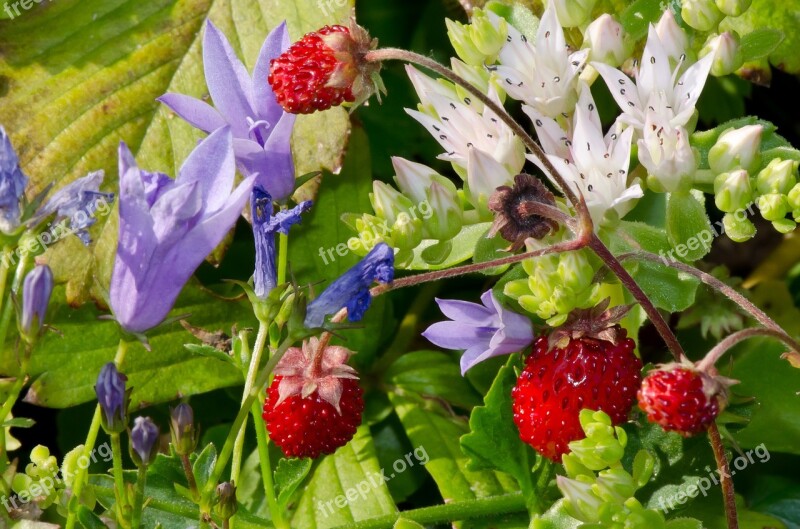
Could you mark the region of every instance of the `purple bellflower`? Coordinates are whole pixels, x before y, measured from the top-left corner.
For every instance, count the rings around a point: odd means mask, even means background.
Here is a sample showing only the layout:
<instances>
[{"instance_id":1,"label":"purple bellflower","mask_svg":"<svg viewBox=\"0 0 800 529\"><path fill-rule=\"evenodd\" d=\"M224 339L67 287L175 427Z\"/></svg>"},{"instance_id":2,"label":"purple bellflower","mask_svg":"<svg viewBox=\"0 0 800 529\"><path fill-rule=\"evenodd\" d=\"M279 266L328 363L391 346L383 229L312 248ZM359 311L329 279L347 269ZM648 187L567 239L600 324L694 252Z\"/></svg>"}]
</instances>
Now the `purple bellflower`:
<instances>
[{"instance_id":1,"label":"purple bellflower","mask_svg":"<svg viewBox=\"0 0 800 529\"><path fill-rule=\"evenodd\" d=\"M421 334L435 345L448 349L465 350L460 362L462 375L478 363L493 357L518 352L532 343L534 338L533 328L530 320L524 316L504 308L494 296L490 289L481 296L482 305L465 301L436 299L441 311L453 321L437 322Z\"/></svg>"},{"instance_id":2,"label":"purple bellflower","mask_svg":"<svg viewBox=\"0 0 800 529\"><path fill-rule=\"evenodd\" d=\"M126 385L127 377L119 372L114 363L110 362L102 368L96 382L95 390L102 413L102 423L106 432L120 432L125 430L127 426L127 394Z\"/></svg>"},{"instance_id":3,"label":"purple bellflower","mask_svg":"<svg viewBox=\"0 0 800 529\"><path fill-rule=\"evenodd\" d=\"M23 335L30 338L38 336L42 328L53 288L53 273L48 265L38 265L27 274L24 280L23 289L22 309L20 319L20 327Z\"/></svg>"},{"instance_id":4,"label":"purple bellflower","mask_svg":"<svg viewBox=\"0 0 800 529\"><path fill-rule=\"evenodd\" d=\"M237 165L244 175L258 174L256 184L264 188L273 199L281 201L293 193L295 182L294 165L289 142L296 116L285 112L279 105L267 80L271 61L289 47L289 37L285 22L271 31L263 44L251 77L224 35L209 21L206 25L203 44L203 57L206 82L214 107L202 101L183 94L167 93L158 99L190 124L208 133L229 125L232 131Z\"/></svg>"},{"instance_id":5,"label":"purple bellflower","mask_svg":"<svg viewBox=\"0 0 800 529\"><path fill-rule=\"evenodd\" d=\"M159 447L158 440L160 433L158 426L148 417L137 417L134 421L134 426L130 432L131 448L131 456L135 463L140 466L146 466L153 462L157 456Z\"/></svg>"},{"instance_id":6,"label":"purple bellflower","mask_svg":"<svg viewBox=\"0 0 800 529\"><path fill-rule=\"evenodd\" d=\"M360 321L371 302L370 287L375 280L381 283L390 283L394 276L394 250L384 243L379 243L358 263L333 282L321 295L309 303L304 323L307 328L316 328L322 326L326 316L337 312L345 306L348 310L348 318L352 321Z\"/></svg>"},{"instance_id":7,"label":"purple bellflower","mask_svg":"<svg viewBox=\"0 0 800 529\"><path fill-rule=\"evenodd\" d=\"M119 240L110 289L110 304L117 320L128 332L141 333L161 323L172 307L179 293L194 271L221 241L235 223L250 194L255 176L250 176L234 189L235 164L230 130L226 127L211 134L188 156L174 181L165 174L148 172L139 168L127 146L122 142L119 149L120 194L119 203Z\"/></svg>"},{"instance_id":8,"label":"purple bellflower","mask_svg":"<svg viewBox=\"0 0 800 529\"><path fill-rule=\"evenodd\" d=\"M21 171L18 157L4 128L0 126L0 232L11 233L19 227L21 214L20 202L29 178Z\"/></svg>"},{"instance_id":9,"label":"purple bellflower","mask_svg":"<svg viewBox=\"0 0 800 529\"><path fill-rule=\"evenodd\" d=\"M280 211L272 216L272 204L271 197L261 186L256 186L252 191L251 206L256 255L256 259L254 275L254 291L257 297L262 300L266 299L272 289L276 286L277 278L275 259L275 232L287 234L291 226L301 221L301 214L312 207L312 201L304 201L294 208Z\"/></svg>"}]
</instances>

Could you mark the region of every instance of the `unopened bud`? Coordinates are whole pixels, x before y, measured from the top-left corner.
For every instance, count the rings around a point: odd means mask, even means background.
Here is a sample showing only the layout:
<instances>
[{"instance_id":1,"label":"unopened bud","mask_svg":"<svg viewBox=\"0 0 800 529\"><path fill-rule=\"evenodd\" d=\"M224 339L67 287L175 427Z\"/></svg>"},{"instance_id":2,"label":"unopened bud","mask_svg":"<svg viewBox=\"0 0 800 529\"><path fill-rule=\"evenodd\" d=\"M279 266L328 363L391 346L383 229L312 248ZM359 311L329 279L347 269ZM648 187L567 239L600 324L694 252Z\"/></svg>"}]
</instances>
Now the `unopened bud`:
<instances>
[{"instance_id":1,"label":"unopened bud","mask_svg":"<svg viewBox=\"0 0 800 529\"><path fill-rule=\"evenodd\" d=\"M739 35L735 32L726 32L709 38L700 53L701 58L709 53L714 53L714 58L711 69L711 74L718 77L730 74L739 69L743 63L743 56L741 50Z\"/></svg>"},{"instance_id":2,"label":"unopened bud","mask_svg":"<svg viewBox=\"0 0 800 529\"><path fill-rule=\"evenodd\" d=\"M53 288L53 274L48 265L38 265L24 277L22 307L20 318L20 335L29 343L34 343L41 334L44 325L44 321L52 292Z\"/></svg>"},{"instance_id":3,"label":"unopened bud","mask_svg":"<svg viewBox=\"0 0 800 529\"><path fill-rule=\"evenodd\" d=\"M760 194L776 193L785 194L789 194L796 185L797 180L796 175L800 162L792 160L782 160L777 158L770 161L768 165L757 175L756 182L757 188ZM798 209L794 202L790 199L793 209Z\"/></svg>"},{"instance_id":4,"label":"unopened bud","mask_svg":"<svg viewBox=\"0 0 800 529\"><path fill-rule=\"evenodd\" d=\"M625 33L623 27L614 18L607 14L603 14L588 25L585 33L583 47L590 49L590 60L602 62L616 67L622 64L630 55L632 51L632 43Z\"/></svg>"},{"instance_id":5,"label":"unopened bud","mask_svg":"<svg viewBox=\"0 0 800 529\"><path fill-rule=\"evenodd\" d=\"M555 7L559 23L566 28L582 26L589 18L597 0L555 0L552 2Z\"/></svg>"},{"instance_id":6,"label":"unopened bud","mask_svg":"<svg viewBox=\"0 0 800 529\"><path fill-rule=\"evenodd\" d=\"M411 200L390 186L380 181L373 181L373 193L370 194L370 200L377 216L383 219L390 225L394 225L401 213L408 213L413 204Z\"/></svg>"},{"instance_id":7,"label":"unopened bud","mask_svg":"<svg viewBox=\"0 0 800 529\"><path fill-rule=\"evenodd\" d=\"M171 439L175 452L179 455L188 455L194 452L198 442L199 437L199 433L195 427L192 407L186 403L182 403L171 410L170 419L170 427Z\"/></svg>"},{"instance_id":8,"label":"unopened bud","mask_svg":"<svg viewBox=\"0 0 800 529\"><path fill-rule=\"evenodd\" d=\"M217 515L224 520L228 520L234 516L238 509L238 505L236 497L236 485L232 482L222 482L216 488L215 504L214 508Z\"/></svg>"},{"instance_id":9,"label":"unopened bud","mask_svg":"<svg viewBox=\"0 0 800 529\"><path fill-rule=\"evenodd\" d=\"M716 5L719 10L726 15L734 17L738 17L750 8L752 0L715 0Z\"/></svg>"},{"instance_id":10,"label":"unopened bud","mask_svg":"<svg viewBox=\"0 0 800 529\"><path fill-rule=\"evenodd\" d=\"M419 204L418 209L425 219L423 224L424 230L428 238L440 240L448 240L455 236L461 229L463 225L463 212L454 186L448 181L449 186L436 182L432 183L428 191L428 200ZM424 212L422 206L427 206ZM429 214L425 215L426 210Z\"/></svg>"},{"instance_id":11,"label":"unopened bud","mask_svg":"<svg viewBox=\"0 0 800 529\"><path fill-rule=\"evenodd\" d=\"M403 212L398 215L397 221L392 225L390 237L391 237L391 245L396 248L402 250L412 250L418 246L423 240L423 224L420 218L413 217L407 213Z\"/></svg>"},{"instance_id":12,"label":"unopened bud","mask_svg":"<svg viewBox=\"0 0 800 529\"><path fill-rule=\"evenodd\" d=\"M391 161L396 174L395 179L397 185L401 192L417 204L424 202L427 198L427 192L433 182L449 181L448 179L440 175L434 170L428 166L399 157L392 157Z\"/></svg>"},{"instance_id":13,"label":"unopened bud","mask_svg":"<svg viewBox=\"0 0 800 529\"><path fill-rule=\"evenodd\" d=\"M681 17L691 27L699 31L706 32L716 30L719 23L724 18L724 14L719 10L713 0L682 0Z\"/></svg>"},{"instance_id":14,"label":"unopened bud","mask_svg":"<svg viewBox=\"0 0 800 529\"><path fill-rule=\"evenodd\" d=\"M134 462L139 466L146 466L153 462L158 454L159 444L158 442L160 434L159 428L155 424L149 417L137 417L134 422L134 426L131 430L130 435L130 455Z\"/></svg>"},{"instance_id":15,"label":"unopened bud","mask_svg":"<svg viewBox=\"0 0 800 529\"><path fill-rule=\"evenodd\" d=\"M733 213L726 213L723 218L723 225L726 233L730 239L736 242L744 242L755 236L756 232L756 227L746 216L741 214L743 210Z\"/></svg>"},{"instance_id":16,"label":"unopened bud","mask_svg":"<svg viewBox=\"0 0 800 529\"><path fill-rule=\"evenodd\" d=\"M760 150L763 125L748 125L735 129L729 129L723 132L709 152L708 159L710 167L715 173L723 173L738 168L750 171L760 163Z\"/></svg>"},{"instance_id":17,"label":"unopened bud","mask_svg":"<svg viewBox=\"0 0 800 529\"><path fill-rule=\"evenodd\" d=\"M558 487L567 502L567 511L573 517L583 522L591 523L595 523L599 521L598 517L602 507L606 503L593 492L591 485L580 481L567 478L563 476L556 476L556 482Z\"/></svg>"},{"instance_id":18,"label":"unopened bud","mask_svg":"<svg viewBox=\"0 0 800 529\"><path fill-rule=\"evenodd\" d=\"M672 60L677 61L685 54L688 46L688 38L684 32L677 23L671 9L666 9L662 15L655 28L657 34L667 54Z\"/></svg>"},{"instance_id":19,"label":"unopened bud","mask_svg":"<svg viewBox=\"0 0 800 529\"><path fill-rule=\"evenodd\" d=\"M786 217L791 208L784 195L776 193L771 193L769 194L762 195L757 198L757 205L763 218L770 221L777 221Z\"/></svg>"},{"instance_id":20,"label":"unopened bud","mask_svg":"<svg viewBox=\"0 0 800 529\"><path fill-rule=\"evenodd\" d=\"M514 175L509 173L507 169L490 155L471 146L468 153L467 184L471 201L474 207L488 217L488 200L494 194L498 187L512 183Z\"/></svg>"},{"instance_id":21,"label":"unopened bud","mask_svg":"<svg viewBox=\"0 0 800 529\"><path fill-rule=\"evenodd\" d=\"M498 54L506 42L507 30L507 21L493 13L476 8L473 12L470 24L463 24L446 18L448 35L453 47L460 58L469 65L476 66L481 66L495 62Z\"/></svg>"},{"instance_id":22,"label":"unopened bud","mask_svg":"<svg viewBox=\"0 0 800 529\"><path fill-rule=\"evenodd\" d=\"M773 228L780 233L785 234L790 233L796 229L797 224L795 220L790 219L786 218L783 218L772 222Z\"/></svg>"},{"instance_id":23,"label":"unopened bud","mask_svg":"<svg viewBox=\"0 0 800 529\"><path fill-rule=\"evenodd\" d=\"M126 387L127 376L118 372L114 362L109 362L101 369L95 386L95 390L101 411L101 423L105 431L109 433L121 433L128 427L128 417L129 393Z\"/></svg>"},{"instance_id":24,"label":"unopened bud","mask_svg":"<svg viewBox=\"0 0 800 529\"><path fill-rule=\"evenodd\" d=\"M715 203L718 208L722 211L732 213L745 208L753 199L752 187L749 175L744 169L739 169L728 173L719 174L714 181Z\"/></svg>"}]
</instances>

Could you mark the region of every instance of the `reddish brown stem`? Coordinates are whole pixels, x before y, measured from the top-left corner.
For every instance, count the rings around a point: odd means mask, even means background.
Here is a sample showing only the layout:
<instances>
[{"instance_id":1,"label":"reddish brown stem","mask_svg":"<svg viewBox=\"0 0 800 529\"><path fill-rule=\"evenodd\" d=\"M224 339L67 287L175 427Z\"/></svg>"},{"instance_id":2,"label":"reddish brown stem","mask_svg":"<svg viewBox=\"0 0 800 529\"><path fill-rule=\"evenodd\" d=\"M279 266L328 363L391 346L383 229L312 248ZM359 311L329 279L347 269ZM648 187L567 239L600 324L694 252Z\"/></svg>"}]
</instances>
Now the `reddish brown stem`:
<instances>
[{"instance_id":1,"label":"reddish brown stem","mask_svg":"<svg viewBox=\"0 0 800 529\"><path fill-rule=\"evenodd\" d=\"M765 336L775 338L781 341L796 351L794 340L787 340L788 336L783 332L778 332L772 329L762 328L750 328L739 331L728 336L719 343L713 348L709 352L697 365L698 369L706 371L714 365L719 359L723 355L734 346L746 339L757 336Z\"/></svg>"},{"instance_id":2,"label":"reddish brown stem","mask_svg":"<svg viewBox=\"0 0 800 529\"><path fill-rule=\"evenodd\" d=\"M727 521L728 529L739 529L734 485L730 474L730 470L719 430L716 423L712 423L708 430L708 434L719 472L721 487L724 499L725 511Z\"/></svg>"}]
</instances>

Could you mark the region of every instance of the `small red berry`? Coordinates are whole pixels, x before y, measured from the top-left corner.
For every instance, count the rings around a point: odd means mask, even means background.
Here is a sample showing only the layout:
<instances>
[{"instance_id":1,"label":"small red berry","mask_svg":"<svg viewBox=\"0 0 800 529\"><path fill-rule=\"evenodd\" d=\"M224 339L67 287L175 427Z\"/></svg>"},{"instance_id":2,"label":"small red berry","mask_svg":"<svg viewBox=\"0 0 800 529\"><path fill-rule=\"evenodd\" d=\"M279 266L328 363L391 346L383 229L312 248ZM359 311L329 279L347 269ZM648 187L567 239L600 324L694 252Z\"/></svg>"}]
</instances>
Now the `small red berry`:
<instances>
[{"instance_id":1,"label":"small red berry","mask_svg":"<svg viewBox=\"0 0 800 529\"><path fill-rule=\"evenodd\" d=\"M268 80L279 104L289 113L305 114L328 109L346 102L362 103L380 86L377 74L381 64L364 60L365 54L377 45L362 28L354 24L350 28L340 25L326 26L315 32L308 33L300 40L291 45L287 51L271 61Z\"/></svg>"},{"instance_id":2,"label":"small red berry","mask_svg":"<svg viewBox=\"0 0 800 529\"><path fill-rule=\"evenodd\" d=\"M276 375L268 389L263 414L271 440L280 447L287 457L306 457L315 458L322 454L329 454L348 443L352 439L361 423L361 415L364 407L363 390L359 387L355 370L345 363L351 352L343 347L333 346L325 347L324 351L319 351L319 339L312 338L300 348L290 348L275 370Z\"/></svg>"},{"instance_id":3,"label":"small red berry","mask_svg":"<svg viewBox=\"0 0 800 529\"><path fill-rule=\"evenodd\" d=\"M696 369L692 365L668 364L647 374L638 393L639 407L646 412L649 421L660 425L664 430L676 432L686 437L704 432L716 418L727 402L727 390L724 381Z\"/></svg>"}]
</instances>

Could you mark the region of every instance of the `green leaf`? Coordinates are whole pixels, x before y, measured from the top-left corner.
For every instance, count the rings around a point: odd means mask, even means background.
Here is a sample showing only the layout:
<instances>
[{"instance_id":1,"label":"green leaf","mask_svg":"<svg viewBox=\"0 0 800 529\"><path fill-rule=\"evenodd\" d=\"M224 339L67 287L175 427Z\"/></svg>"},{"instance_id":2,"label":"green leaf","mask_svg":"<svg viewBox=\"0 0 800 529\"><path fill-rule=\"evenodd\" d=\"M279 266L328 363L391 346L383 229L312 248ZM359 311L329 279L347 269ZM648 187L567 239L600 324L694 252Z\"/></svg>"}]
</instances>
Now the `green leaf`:
<instances>
[{"instance_id":1,"label":"green leaf","mask_svg":"<svg viewBox=\"0 0 800 529\"><path fill-rule=\"evenodd\" d=\"M407 519L401 518L396 521L392 529L426 529L422 525Z\"/></svg>"},{"instance_id":2,"label":"green leaf","mask_svg":"<svg viewBox=\"0 0 800 529\"><path fill-rule=\"evenodd\" d=\"M664 231L642 223L622 221L618 229L610 237L610 247L615 255L638 250L643 250L660 255L664 260L661 264L627 259L622 263L639 285L658 308L672 312L678 312L686 309L694 303L697 288L700 284L698 280L669 266L670 259L677 259Z\"/></svg>"},{"instance_id":3,"label":"green leaf","mask_svg":"<svg viewBox=\"0 0 800 529\"><path fill-rule=\"evenodd\" d=\"M184 347L193 354L195 355L214 359L229 363L235 366L236 364L232 356L227 353L206 344L184 344Z\"/></svg>"},{"instance_id":4,"label":"green leaf","mask_svg":"<svg viewBox=\"0 0 800 529\"><path fill-rule=\"evenodd\" d=\"M214 468L217 458L217 452L214 444L210 443L209 442L197 457L193 464L193 473L197 484L198 490L203 490L206 484L210 478Z\"/></svg>"},{"instance_id":5,"label":"green leaf","mask_svg":"<svg viewBox=\"0 0 800 529\"><path fill-rule=\"evenodd\" d=\"M407 390L423 395L441 398L453 404L469 409L476 405L480 404L481 400L474 388L462 377L457 363L448 355L440 352L424 350L406 353L398 358L387 371L385 375L388 383L402 390Z\"/></svg>"},{"instance_id":6,"label":"green leaf","mask_svg":"<svg viewBox=\"0 0 800 529\"><path fill-rule=\"evenodd\" d=\"M702 523L698 520L691 518L674 518L676 519L669 520L666 525L667 529L704 529Z\"/></svg>"},{"instance_id":7,"label":"green leaf","mask_svg":"<svg viewBox=\"0 0 800 529\"><path fill-rule=\"evenodd\" d=\"M697 192L689 193L671 193L668 198L667 205L666 222L667 234L677 256L682 260L691 262L701 259L710 251L714 232L711 227L709 219L705 209L705 199L702 193Z\"/></svg>"},{"instance_id":8,"label":"green leaf","mask_svg":"<svg viewBox=\"0 0 800 529\"><path fill-rule=\"evenodd\" d=\"M53 296L51 324L64 335L48 334L32 356L30 374L36 378L24 399L28 402L47 407L64 408L96 399L94 388L98 374L103 365L113 360L120 337L118 326L112 321L98 321L99 311L93 306L86 305L75 311L65 304L63 289L57 289ZM138 343L131 343L122 370L128 377L128 386L134 388L132 395L132 409L243 383L241 372L227 362L192 354L183 345L193 338L179 324L174 323L149 332L151 351L147 351ZM179 298L171 315L190 314L188 321L198 327L208 327L214 330L229 329L235 322L240 328L254 325L254 318L247 303L225 301L190 283ZM15 372L17 368L14 361L7 355L1 359L0 371Z\"/></svg>"},{"instance_id":9,"label":"green leaf","mask_svg":"<svg viewBox=\"0 0 800 529\"><path fill-rule=\"evenodd\" d=\"M98 168L106 171L105 191L117 189L117 146L122 139L130 146L144 168L173 174L202 135L154 100L167 91L202 97L207 93L202 66L202 25L207 16L227 35L251 72L267 32L286 18L293 39L331 22L343 22L350 16L353 0L336 1L321 10L315 0L284 2L277 0L156 0L145 2L133 0L60 0L0 23L0 72L5 80L0 117L19 152L24 171L31 177L30 193L40 190L53 181L59 187ZM292 143L299 175L323 167L337 169L348 130L347 111L339 108L298 118ZM117 234L115 215L99 219L95 234L108 225L94 255L79 245L58 243L49 260L58 263L58 279L70 280L70 301L83 301L93 284L95 271L104 286L108 282Z\"/></svg>"},{"instance_id":10,"label":"green leaf","mask_svg":"<svg viewBox=\"0 0 800 529\"><path fill-rule=\"evenodd\" d=\"M769 55L769 60L772 65L789 73L795 74L800 73L800 57L797 53L797 49L800 48L800 33L796 30L800 25L800 0L788 0L777 3L770 0L753 0L749 9L739 17L727 17L720 23L720 31L735 30L741 35L746 35L750 32L767 28L778 31L785 37L775 49Z\"/></svg>"},{"instance_id":11,"label":"green leaf","mask_svg":"<svg viewBox=\"0 0 800 529\"><path fill-rule=\"evenodd\" d=\"M107 529L107 527L99 517L92 511L84 505L80 505L78 508L77 517L81 525L86 529Z\"/></svg>"},{"instance_id":12,"label":"green leaf","mask_svg":"<svg viewBox=\"0 0 800 529\"><path fill-rule=\"evenodd\" d=\"M277 499L281 508L285 509L292 495L303 482L311 469L313 461L309 458L293 459L282 458L279 462L275 471L274 477L275 485L278 495Z\"/></svg>"},{"instance_id":13,"label":"green leaf","mask_svg":"<svg viewBox=\"0 0 800 529\"><path fill-rule=\"evenodd\" d=\"M484 235L478 241L474 251L473 262L478 263L489 261L509 256L510 254L506 250L510 243L499 236L489 238ZM491 276L503 274L507 271L510 265L504 265L483 270L482 273Z\"/></svg>"},{"instance_id":14,"label":"green leaf","mask_svg":"<svg viewBox=\"0 0 800 529\"><path fill-rule=\"evenodd\" d=\"M526 443L522 442L513 420L511 393L517 379L514 368L515 359L511 358L507 364L501 368L494 382L484 400L484 405L474 408L469 420L470 433L462 437L460 441L462 451L470 458L469 468L473 470L495 469L513 475L526 497L535 493L531 470L535 462L540 459Z\"/></svg>"},{"instance_id":15,"label":"green leaf","mask_svg":"<svg viewBox=\"0 0 800 529\"><path fill-rule=\"evenodd\" d=\"M445 502L488 497L519 490L518 486L513 477L504 473L485 470L469 470L468 459L461 451L458 440L463 435L469 432L467 423L460 418L450 416L439 403L425 400L411 393L404 395L390 392L390 399L411 443L420 454L424 454L428 461L423 466L433 478Z\"/></svg>"},{"instance_id":16,"label":"green leaf","mask_svg":"<svg viewBox=\"0 0 800 529\"><path fill-rule=\"evenodd\" d=\"M13 427L22 428L28 428L32 427L36 423L33 419L20 417L7 420L0 426L0 428L9 428Z\"/></svg>"},{"instance_id":17,"label":"green leaf","mask_svg":"<svg viewBox=\"0 0 800 529\"><path fill-rule=\"evenodd\" d=\"M626 32L634 41L646 36L649 24L657 22L664 10L664 3L659 0L636 0L623 11L620 16L620 20Z\"/></svg>"},{"instance_id":18,"label":"green leaf","mask_svg":"<svg viewBox=\"0 0 800 529\"><path fill-rule=\"evenodd\" d=\"M745 35L741 39L740 48L744 62L748 62L765 57L774 51L784 39L784 34L780 30L769 28L758 28L753 31Z\"/></svg>"},{"instance_id":19,"label":"green leaf","mask_svg":"<svg viewBox=\"0 0 800 529\"><path fill-rule=\"evenodd\" d=\"M367 519L396 513L397 509L385 484L382 471L375 454L373 442L367 426L361 426L352 441L332 454L322 458L312 472L311 477L304 488L291 522L291 527L301 527L305 529L328 529Z\"/></svg>"},{"instance_id":20,"label":"green leaf","mask_svg":"<svg viewBox=\"0 0 800 529\"><path fill-rule=\"evenodd\" d=\"M447 255L438 259L434 262L430 262L424 258L424 252L438 243L438 241L428 240L423 240L421 244L414 249L412 261L403 267L409 270L438 270L448 268L470 259L474 254L477 243L490 227L491 223L485 222L477 224L465 225L457 235L451 239Z\"/></svg>"}]
</instances>

